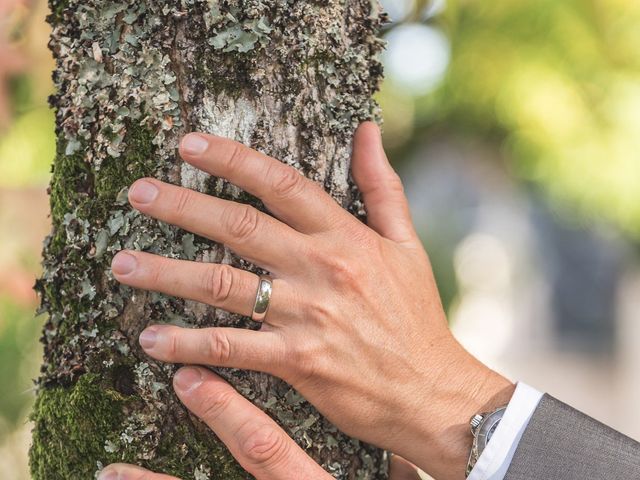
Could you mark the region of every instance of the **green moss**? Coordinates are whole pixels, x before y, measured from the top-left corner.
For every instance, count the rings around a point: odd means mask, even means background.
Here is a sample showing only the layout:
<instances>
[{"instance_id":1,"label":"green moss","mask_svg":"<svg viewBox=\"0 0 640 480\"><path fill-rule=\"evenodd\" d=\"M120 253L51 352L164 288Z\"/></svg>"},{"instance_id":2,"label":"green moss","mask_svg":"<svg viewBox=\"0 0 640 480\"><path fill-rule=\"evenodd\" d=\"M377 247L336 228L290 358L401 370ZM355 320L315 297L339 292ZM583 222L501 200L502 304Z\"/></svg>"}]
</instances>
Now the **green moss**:
<instances>
[{"instance_id":1,"label":"green moss","mask_svg":"<svg viewBox=\"0 0 640 480\"><path fill-rule=\"evenodd\" d=\"M220 53L216 58L212 58L208 53L208 49L203 48L197 55L198 60L189 67L193 69L192 77L197 79L208 91L218 93L223 92L230 97L239 96L244 91L248 89L255 88L250 78L251 66L252 57L239 59L228 53Z\"/></svg>"},{"instance_id":2,"label":"green moss","mask_svg":"<svg viewBox=\"0 0 640 480\"><path fill-rule=\"evenodd\" d=\"M125 139L127 146L122 158L109 157L104 161L96 175L95 186L96 200L102 203L114 204L117 194L124 188L132 184L135 180L153 174L157 163L154 159L155 147L152 142L154 135L148 128L132 124L127 127L127 132Z\"/></svg>"},{"instance_id":3,"label":"green moss","mask_svg":"<svg viewBox=\"0 0 640 480\"><path fill-rule=\"evenodd\" d=\"M84 161L81 154L65 155L65 142L59 140L52 170L52 176L50 190L51 218L55 229L61 224L65 214L74 210L81 201L82 197L86 197L91 189L92 175L89 167ZM60 247L63 239L54 233L52 244L53 248Z\"/></svg>"},{"instance_id":4,"label":"green moss","mask_svg":"<svg viewBox=\"0 0 640 480\"><path fill-rule=\"evenodd\" d=\"M154 162L155 147L152 143L153 132L144 127L133 125L128 128L125 140L127 146L122 158L108 157L96 174L84 160L81 151L68 156L64 152L66 142L59 142L53 166L50 193L51 214L53 229L49 251L54 254L61 254L66 244L65 232L61 224L66 214L72 212L79 218L91 219L94 224L101 226L107 219L119 192L139 178L153 174L157 162Z\"/></svg>"},{"instance_id":5,"label":"green moss","mask_svg":"<svg viewBox=\"0 0 640 480\"><path fill-rule=\"evenodd\" d=\"M68 156L64 152L64 142L60 140L53 166L51 185L51 203L52 219L55 226L61 222L65 214L79 208L83 214L79 217L94 217L99 203L108 203L113 206L116 195L124 188L139 178L152 174L156 163L153 158L155 147L152 143L154 135L148 128L132 125L127 130L125 141L127 146L122 158L107 157L96 174L92 173L90 166L84 161L81 151Z\"/></svg>"},{"instance_id":6,"label":"green moss","mask_svg":"<svg viewBox=\"0 0 640 480\"><path fill-rule=\"evenodd\" d=\"M185 479L193 478L195 469L203 465L210 470L213 478L223 478L231 480L243 480L251 478L227 452L226 447L213 436L208 434L204 425L194 425L187 417L174 426L166 425L161 441L152 460L140 460L135 443L124 451L108 452L104 447L108 441L118 445L118 437L126 420L127 407L139 402L139 398L118 392L112 387L126 367L117 367L108 375L87 374L81 377L73 387L42 388L39 392L31 419L34 423L30 456L30 466L33 480L90 480L98 468L98 462L104 465L115 462L135 463L155 471L160 471Z\"/></svg>"},{"instance_id":7,"label":"green moss","mask_svg":"<svg viewBox=\"0 0 640 480\"><path fill-rule=\"evenodd\" d=\"M253 478L229 454L225 446L209 433L195 431L187 426L192 423L186 418L174 431L172 435L164 435L161 443L158 448L156 458L143 466L154 471L159 471L187 480L193 478L195 469L201 465L207 467L211 473L211 479L240 480L247 480ZM188 448L182 449L176 439L181 439ZM203 425L203 430L208 428Z\"/></svg>"},{"instance_id":8,"label":"green moss","mask_svg":"<svg viewBox=\"0 0 640 480\"><path fill-rule=\"evenodd\" d=\"M72 388L59 387L40 390L31 418L34 423L32 444L30 452L30 466L33 480L87 480L92 478L97 468L97 461L108 462L117 461L116 454L106 453L104 445L118 430L123 418L123 409L128 401L119 393L101 386L98 375L83 375Z\"/></svg>"}]
</instances>

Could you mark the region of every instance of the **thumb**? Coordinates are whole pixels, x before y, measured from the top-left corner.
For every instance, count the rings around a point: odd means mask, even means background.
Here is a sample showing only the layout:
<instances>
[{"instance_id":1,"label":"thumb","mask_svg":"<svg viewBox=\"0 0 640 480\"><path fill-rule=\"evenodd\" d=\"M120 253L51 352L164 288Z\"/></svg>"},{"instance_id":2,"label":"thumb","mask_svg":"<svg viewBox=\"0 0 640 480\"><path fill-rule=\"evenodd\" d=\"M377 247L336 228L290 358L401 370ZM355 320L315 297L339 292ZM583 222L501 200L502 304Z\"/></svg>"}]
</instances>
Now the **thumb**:
<instances>
[{"instance_id":1,"label":"thumb","mask_svg":"<svg viewBox=\"0 0 640 480\"><path fill-rule=\"evenodd\" d=\"M368 217L368 225L382 236L396 242L403 243L415 241L416 236L410 215L408 204L400 178L390 165L383 148L381 135L378 126L372 122L364 122L356 131L353 143L352 166L352 172L354 179L362 194Z\"/></svg>"}]
</instances>

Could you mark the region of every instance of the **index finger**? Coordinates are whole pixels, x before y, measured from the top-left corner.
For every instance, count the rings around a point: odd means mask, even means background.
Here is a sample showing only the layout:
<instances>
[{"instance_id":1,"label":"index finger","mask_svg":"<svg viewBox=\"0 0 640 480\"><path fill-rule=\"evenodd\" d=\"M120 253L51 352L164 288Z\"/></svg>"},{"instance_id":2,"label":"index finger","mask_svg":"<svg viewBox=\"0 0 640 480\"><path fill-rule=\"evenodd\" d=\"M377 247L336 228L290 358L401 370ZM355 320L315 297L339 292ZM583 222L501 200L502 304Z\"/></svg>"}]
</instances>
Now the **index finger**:
<instances>
[{"instance_id":1,"label":"index finger","mask_svg":"<svg viewBox=\"0 0 640 480\"><path fill-rule=\"evenodd\" d=\"M184 160L202 170L215 176L224 178L262 200L267 208L278 218L300 232L310 234L329 230L341 221L347 220L351 217L317 184L301 175L296 169L268 156L229 139L201 133L191 133L184 137L180 146L180 153Z\"/></svg>"},{"instance_id":2,"label":"index finger","mask_svg":"<svg viewBox=\"0 0 640 480\"><path fill-rule=\"evenodd\" d=\"M188 409L205 422L216 434L242 466L258 480L283 480L308 479L329 480L333 478L314 461L267 415L243 397L225 381L208 370L197 367L186 367L178 371L174 378L174 387L180 399Z\"/></svg>"}]
</instances>

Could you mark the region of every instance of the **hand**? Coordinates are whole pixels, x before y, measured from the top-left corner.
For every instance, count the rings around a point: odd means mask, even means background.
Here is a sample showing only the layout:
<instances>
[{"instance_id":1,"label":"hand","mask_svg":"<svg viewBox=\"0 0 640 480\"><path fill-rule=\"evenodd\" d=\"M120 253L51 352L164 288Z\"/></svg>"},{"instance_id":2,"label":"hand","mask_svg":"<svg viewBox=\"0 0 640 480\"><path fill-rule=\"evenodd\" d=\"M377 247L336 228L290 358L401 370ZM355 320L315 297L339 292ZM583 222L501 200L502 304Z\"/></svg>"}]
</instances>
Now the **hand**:
<instances>
[{"instance_id":1,"label":"hand","mask_svg":"<svg viewBox=\"0 0 640 480\"><path fill-rule=\"evenodd\" d=\"M140 344L150 356L163 361L260 370L279 377L291 384L343 432L398 453L438 479L462 478L471 442L467 420L475 413L508 401L514 385L473 358L455 341L449 330L427 256L413 227L401 183L385 157L378 128L370 122L359 127L354 140L352 174L362 193L368 215L368 227L347 213L325 191L290 167L228 139L202 134L186 135L179 151L185 160L200 169L226 179L260 198L274 217L248 206L220 199L150 179L138 180L129 191L130 204L141 212L229 246L240 255L271 272L274 279L270 309L260 331L226 328L189 329L157 325L148 327L140 336ZM117 280L132 286L196 300L243 315L251 315L258 282L257 275L224 265L173 260L145 253L128 251L117 254L111 267Z\"/></svg>"},{"instance_id":2,"label":"hand","mask_svg":"<svg viewBox=\"0 0 640 480\"><path fill-rule=\"evenodd\" d=\"M232 387L219 377L204 368L186 367L178 371L174 378L174 389L185 406L205 422L227 446L232 454L244 468L258 480L278 480L297 479L329 480L334 479L317 464L268 416L235 391ZM116 464L106 467L100 474L97 480L178 480L171 476L154 473L138 467L122 464ZM402 459L394 457L392 461L391 480L419 480L416 468Z\"/></svg>"}]
</instances>

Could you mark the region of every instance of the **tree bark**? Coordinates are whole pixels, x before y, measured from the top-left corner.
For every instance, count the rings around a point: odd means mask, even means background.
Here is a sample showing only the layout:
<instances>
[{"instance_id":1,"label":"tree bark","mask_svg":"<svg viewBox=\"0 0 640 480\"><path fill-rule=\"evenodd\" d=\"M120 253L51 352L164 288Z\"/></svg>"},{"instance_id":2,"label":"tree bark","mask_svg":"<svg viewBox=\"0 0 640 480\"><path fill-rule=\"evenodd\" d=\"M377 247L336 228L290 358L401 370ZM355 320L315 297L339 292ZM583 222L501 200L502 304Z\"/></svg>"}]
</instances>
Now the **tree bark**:
<instances>
[{"instance_id":1,"label":"tree bark","mask_svg":"<svg viewBox=\"0 0 640 480\"><path fill-rule=\"evenodd\" d=\"M33 418L34 424L30 463L34 480L90 479L101 466L118 460L135 463L185 479L249 478L214 435L184 409L171 390L171 376L177 367L153 361L140 350L136 339L146 324L164 322L197 328L212 325L257 328L250 320L193 302L123 287L111 277L109 266L113 253L127 247L182 259L227 263L256 272L260 271L222 246L140 215L126 203L126 189L136 178L151 176L200 191L262 207L260 201L223 180L211 177L182 162L175 150L182 134L197 130L233 138L298 168L308 177L320 183L340 204L362 218L365 214L348 172L352 133L359 122L377 116L372 97L381 76L377 31L383 19L376 0L147 0L50 0L52 33L50 45L58 64L54 76L57 92L50 101L56 110L58 146L50 188L53 231L45 242L42 278L37 283L47 317L43 335L44 357ZM217 370L244 395L275 418L304 449L338 479L375 479L387 477L387 458L385 453L341 434L286 383L260 373L230 370Z\"/></svg>"}]
</instances>

